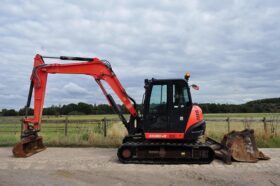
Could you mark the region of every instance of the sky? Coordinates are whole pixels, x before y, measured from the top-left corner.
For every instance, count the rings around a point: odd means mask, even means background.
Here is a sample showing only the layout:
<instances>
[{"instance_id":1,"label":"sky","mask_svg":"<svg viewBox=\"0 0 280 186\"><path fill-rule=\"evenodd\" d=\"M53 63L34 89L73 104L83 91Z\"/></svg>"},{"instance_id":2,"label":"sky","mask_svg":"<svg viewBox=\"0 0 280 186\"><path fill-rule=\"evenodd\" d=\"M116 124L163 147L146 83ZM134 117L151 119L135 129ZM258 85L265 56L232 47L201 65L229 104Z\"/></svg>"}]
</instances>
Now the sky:
<instances>
[{"instance_id":1,"label":"sky","mask_svg":"<svg viewBox=\"0 0 280 186\"><path fill-rule=\"evenodd\" d=\"M0 17L0 108L22 108L26 103L33 63L33 59L36 54L48 56L67 56L96 57L110 61L114 71L128 94L140 103L144 92L144 79L156 78L160 79L177 78L183 78L187 71L191 74L190 83L200 85L200 91L192 91L194 101L201 103L227 103L240 104L251 100L275 97L279 97L280 87L280 1L247 0L208 1L190 0L183 1L169 0L121 0L117 1L111 0L102 1L92 0L50 0L46 1L16 0L1 0ZM94 104L106 103L106 100L93 79L85 75L72 75L50 74L48 78L45 106L83 102ZM45 60L46 63L68 63L60 60Z\"/></svg>"}]
</instances>

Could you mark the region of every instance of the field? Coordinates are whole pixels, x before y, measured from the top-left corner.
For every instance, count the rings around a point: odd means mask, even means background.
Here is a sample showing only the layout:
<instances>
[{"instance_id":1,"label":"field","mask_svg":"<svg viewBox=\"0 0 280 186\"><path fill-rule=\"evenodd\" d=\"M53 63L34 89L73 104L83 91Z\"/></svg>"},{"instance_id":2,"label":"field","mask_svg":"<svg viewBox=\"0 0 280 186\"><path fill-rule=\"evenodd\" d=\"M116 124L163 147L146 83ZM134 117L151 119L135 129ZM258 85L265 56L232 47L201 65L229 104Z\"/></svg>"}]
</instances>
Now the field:
<instances>
[{"instance_id":1,"label":"field","mask_svg":"<svg viewBox=\"0 0 280 186\"><path fill-rule=\"evenodd\" d=\"M120 145L123 137L126 135L126 131L123 125L118 120L116 115L83 115L81 116L61 116L57 117L53 116L44 116L40 135L42 135L44 139L44 143L48 146L68 146L72 147L77 146L116 147ZM237 114L205 114L205 118L207 122L206 136L213 137L219 141L228 131L235 130L242 130L245 128L251 128L255 130L258 147L280 147L279 125L280 115L279 113L274 114L266 113L239 113ZM11 146L19 141L20 131L20 121L21 117L0 117L0 146ZM267 122L262 121L265 116ZM106 125L104 125L104 118L106 121Z\"/></svg>"},{"instance_id":2,"label":"field","mask_svg":"<svg viewBox=\"0 0 280 186\"><path fill-rule=\"evenodd\" d=\"M272 148L280 147L280 138L279 134L280 126L280 113L273 114L269 113L246 113L244 114L240 113L238 114L206 114L205 116L207 123L206 135L220 141L226 133L233 130L238 131L242 130L246 128L254 129L256 138L256 142L259 147ZM263 122L265 117L265 123ZM229 122L226 120L229 119Z\"/></svg>"}]
</instances>

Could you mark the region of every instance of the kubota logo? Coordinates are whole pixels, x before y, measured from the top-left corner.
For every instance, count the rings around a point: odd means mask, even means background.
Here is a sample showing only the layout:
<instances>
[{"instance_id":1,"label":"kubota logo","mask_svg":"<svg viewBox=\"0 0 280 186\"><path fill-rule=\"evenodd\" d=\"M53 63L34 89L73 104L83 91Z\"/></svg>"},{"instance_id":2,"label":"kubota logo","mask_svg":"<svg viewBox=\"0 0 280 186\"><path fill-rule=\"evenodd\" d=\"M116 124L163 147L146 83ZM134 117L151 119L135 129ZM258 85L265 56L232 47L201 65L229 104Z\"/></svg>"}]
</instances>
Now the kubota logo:
<instances>
[{"instance_id":1,"label":"kubota logo","mask_svg":"<svg viewBox=\"0 0 280 186\"><path fill-rule=\"evenodd\" d=\"M149 138L167 138L167 135L165 134L151 134L150 133Z\"/></svg>"}]
</instances>

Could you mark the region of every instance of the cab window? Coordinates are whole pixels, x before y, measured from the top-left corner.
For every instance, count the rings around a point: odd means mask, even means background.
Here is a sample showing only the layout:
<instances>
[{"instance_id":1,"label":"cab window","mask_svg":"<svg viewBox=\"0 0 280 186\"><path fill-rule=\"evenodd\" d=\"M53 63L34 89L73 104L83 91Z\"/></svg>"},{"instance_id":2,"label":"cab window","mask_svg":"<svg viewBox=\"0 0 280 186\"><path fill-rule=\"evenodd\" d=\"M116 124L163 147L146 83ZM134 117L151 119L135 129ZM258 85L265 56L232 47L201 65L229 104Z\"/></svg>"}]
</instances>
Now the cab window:
<instances>
[{"instance_id":1,"label":"cab window","mask_svg":"<svg viewBox=\"0 0 280 186\"><path fill-rule=\"evenodd\" d=\"M182 82L173 84L173 104L174 108L184 107L190 105L190 100L188 92L188 88L183 82L181 83Z\"/></svg>"},{"instance_id":2,"label":"cab window","mask_svg":"<svg viewBox=\"0 0 280 186\"><path fill-rule=\"evenodd\" d=\"M152 89L150 100L149 107L149 112L152 113L162 113L167 111L167 85L154 85Z\"/></svg>"}]
</instances>

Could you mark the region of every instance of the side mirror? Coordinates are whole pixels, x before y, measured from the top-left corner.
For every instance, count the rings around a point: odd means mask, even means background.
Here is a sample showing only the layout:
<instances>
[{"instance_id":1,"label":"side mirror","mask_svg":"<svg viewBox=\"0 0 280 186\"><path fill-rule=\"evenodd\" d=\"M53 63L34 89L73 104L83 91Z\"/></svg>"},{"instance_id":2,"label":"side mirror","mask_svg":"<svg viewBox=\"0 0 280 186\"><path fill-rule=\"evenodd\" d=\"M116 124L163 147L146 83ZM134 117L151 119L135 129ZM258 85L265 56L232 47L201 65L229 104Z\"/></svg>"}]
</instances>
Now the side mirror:
<instances>
[{"instance_id":1,"label":"side mirror","mask_svg":"<svg viewBox=\"0 0 280 186\"><path fill-rule=\"evenodd\" d=\"M199 90L199 86L194 84L192 84L191 87L195 90Z\"/></svg>"}]
</instances>

